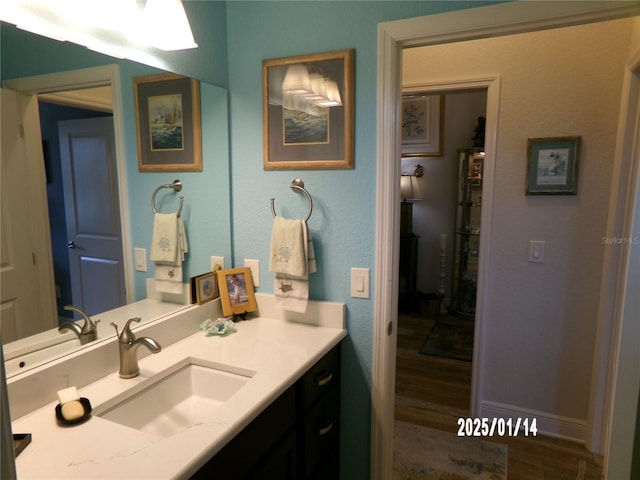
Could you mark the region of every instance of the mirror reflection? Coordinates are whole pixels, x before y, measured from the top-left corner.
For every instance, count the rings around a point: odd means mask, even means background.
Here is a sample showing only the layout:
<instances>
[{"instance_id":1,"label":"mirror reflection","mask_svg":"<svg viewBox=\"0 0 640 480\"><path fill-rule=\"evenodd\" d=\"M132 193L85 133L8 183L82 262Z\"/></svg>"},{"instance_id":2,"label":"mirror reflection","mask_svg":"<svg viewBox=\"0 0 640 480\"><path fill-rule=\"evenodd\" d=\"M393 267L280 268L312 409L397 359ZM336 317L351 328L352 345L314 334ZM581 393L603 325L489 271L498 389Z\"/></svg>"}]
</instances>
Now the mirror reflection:
<instances>
[{"instance_id":1,"label":"mirror reflection","mask_svg":"<svg viewBox=\"0 0 640 480\"><path fill-rule=\"evenodd\" d=\"M202 83L202 130L215 128L211 135L203 135L204 172L141 173L137 171L135 112L132 100L132 82L135 77L159 73L158 69L110 58L87 51L87 55L95 55L98 63L119 65L119 94L108 81L98 85L85 85L82 80L70 80L67 84L26 97L35 100L39 125L37 135L25 131L25 137L41 139L41 145L28 147L41 149L45 164L37 168L30 168L22 191L10 201L12 189L3 187L3 231L6 224L17 230L17 218L30 219L22 225L24 242L15 242L26 246L32 241L39 245L37 271L28 275L30 292L20 304L23 321L7 307L13 294L4 286L14 282L3 281L2 338L9 377L13 370L8 366L12 361L18 363L18 372L80 348L80 340L71 332L58 332L58 325L75 319L82 325L82 316L63 307L73 305L101 321L97 327L97 340L108 338L114 333L104 327L104 316L116 315L119 322L127 319L129 304L149 297L160 305L148 311L142 320L150 320L184 307L185 297L159 297L153 290L147 295L148 279L153 278L153 265L149 265L148 271L134 271L133 248L148 249L152 227L151 194L157 186L180 176L185 184L185 203L183 217L191 239L195 233L207 240L206 245L193 245L186 260L183 282L210 269L210 255L230 256L227 124L227 90ZM0 22L3 35L2 59L20 57L25 78L53 72L39 72L36 58L29 67L29 60L20 51L20 42L6 41L8 28L10 39L34 37L44 51L59 48L58 42L15 30L13 26ZM106 161L95 160L100 167L70 170L71 157L65 145L72 136L86 135L87 126L113 131L83 144L98 158L104 154ZM74 237L79 217L95 230L90 234L99 240L92 268L74 271L79 256L88 254ZM5 101L5 91L18 84L3 65L3 120L12 103ZM45 211L48 222L39 222L19 208L22 202L35 210ZM177 200L170 195L158 195L159 208L171 210ZM35 195L39 183L46 195ZM25 122L25 129L36 129L32 122ZM111 145L102 138L114 138ZM6 148L3 140L3 159ZM105 247L105 239L112 244Z\"/></svg>"}]
</instances>

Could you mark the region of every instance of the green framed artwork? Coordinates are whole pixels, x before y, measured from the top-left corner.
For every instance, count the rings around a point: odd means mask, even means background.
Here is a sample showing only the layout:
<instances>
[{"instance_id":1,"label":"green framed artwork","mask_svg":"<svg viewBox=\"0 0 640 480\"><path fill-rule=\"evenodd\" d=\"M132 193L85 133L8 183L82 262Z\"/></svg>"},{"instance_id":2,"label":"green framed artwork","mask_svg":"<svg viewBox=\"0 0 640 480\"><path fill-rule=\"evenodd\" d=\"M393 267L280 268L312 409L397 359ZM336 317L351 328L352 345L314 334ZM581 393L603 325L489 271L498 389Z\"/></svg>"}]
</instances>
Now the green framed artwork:
<instances>
[{"instance_id":1,"label":"green framed artwork","mask_svg":"<svg viewBox=\"0 0 640 480\"><path fill-rule=\"evenodd\" d=\"M528 159L526 195L575 195L577 191L578 170L581 136L568 136L564 137L528 138Z\"/></svg>"}]
</instances>

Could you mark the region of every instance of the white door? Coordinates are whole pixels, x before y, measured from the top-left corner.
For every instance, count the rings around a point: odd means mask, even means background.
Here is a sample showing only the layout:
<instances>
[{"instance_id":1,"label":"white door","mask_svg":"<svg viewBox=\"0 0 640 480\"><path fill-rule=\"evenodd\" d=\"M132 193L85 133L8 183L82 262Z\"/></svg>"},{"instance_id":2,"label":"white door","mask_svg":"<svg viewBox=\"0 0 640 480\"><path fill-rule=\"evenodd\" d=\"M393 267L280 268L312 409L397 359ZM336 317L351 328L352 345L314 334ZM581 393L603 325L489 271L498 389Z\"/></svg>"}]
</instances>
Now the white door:
<instances>
[{"instance_id":1,"label":"white door","mask_svg":"<svg viewBox=\"0 0 640 480\"><path fill-rule=\"evenodd\" d=\"M90 315L113 309L126 303L124 269L118 196L113 117L62 121L58 123L64 189L71 284L73 303Z\"/></svg>"},{"instance_id":2,"label":"white door","mask_svg":"<svg viewBox=\"0 0 640 480\"><path fill-rule=\"evenodd\" d=\"M57 324L50 295L51 286L42 280L49 276L50 250L48 257L42 246L48 246L48 238L42 239L42 223L47 223L44 230L48 230L48 217L41 219L42 213L35 204L45 193L42 148L38 130L37 138L25 139L24 123L38 122L37 103L34 99L3 88L0 96L1 126L0 180L1 184L0 265L0 288L1 292L0 315L0 328L3 342L10 342L51 328ZM38 148L32 148L34 143Z\"/></svg>"}]
</instances>

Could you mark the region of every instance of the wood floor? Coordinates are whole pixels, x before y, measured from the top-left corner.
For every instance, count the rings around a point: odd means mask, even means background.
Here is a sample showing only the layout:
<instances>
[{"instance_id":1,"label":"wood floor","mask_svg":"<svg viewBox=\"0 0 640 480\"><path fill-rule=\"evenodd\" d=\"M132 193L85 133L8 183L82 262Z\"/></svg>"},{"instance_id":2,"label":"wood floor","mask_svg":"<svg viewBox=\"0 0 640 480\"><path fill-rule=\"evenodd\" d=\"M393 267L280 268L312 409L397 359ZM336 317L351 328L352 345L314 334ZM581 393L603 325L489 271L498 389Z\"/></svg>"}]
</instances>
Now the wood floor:
<instances>
[{"instance_id":1,"label":"wood floor","mask_svg":"<svg viewBox=\"0 0 640 480\"><path fill-rule=\"evenodd\" d=\"M395 419L457 433L457 418L470 416L471 362L420 354L419 350L435 321L416 314L400 314L398 331L395 410ZM521 435L511 438L490 437L485 440L508 444L508 480L600 480L602 476L602 457L590 453L580 444L542 436L527 437Z\"/></svg>"}]
</instances>

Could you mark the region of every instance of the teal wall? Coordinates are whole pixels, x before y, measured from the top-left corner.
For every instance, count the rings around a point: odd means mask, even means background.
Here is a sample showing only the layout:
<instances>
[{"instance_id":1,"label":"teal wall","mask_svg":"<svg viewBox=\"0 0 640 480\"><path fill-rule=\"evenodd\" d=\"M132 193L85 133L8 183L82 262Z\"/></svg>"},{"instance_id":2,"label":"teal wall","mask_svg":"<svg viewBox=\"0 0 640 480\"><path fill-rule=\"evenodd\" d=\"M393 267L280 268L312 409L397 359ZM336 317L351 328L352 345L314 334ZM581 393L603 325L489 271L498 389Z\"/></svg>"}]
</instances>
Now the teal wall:
<instances>
[{"instance_id":1,"label":"teal wall","mask_svg":"<svg viewBox=\"0 0 640 480\"><path fill-rule=\"evenodd\" d=\"M230 149L231 227L224 232L221 225L209 228L194 221L190 241L206 244L216 240L215 235L231 235L233 250L229 255L215 251L209 254L233 256L236 265L242 265L244 258L259 259L261 263L261 292L273 293L273 277L268 271L268 250L272 222L269 199L274 196L279 214L291 218L304 216L307 209L306 199L287 188L294 177L302 177L314 200L314 211L309 223L317 255L318 271L310 277L310 298L346 303L348 336L343 351L342 435L341 442L342 478L357 480L369 478L370 416L373 328L373 300L350 298L350 267L371 268L371 287L374 283L376 172L376 101L377 29L380 22L476 7L495 2L461 1L233 1L227 2L185 1L199 49L178 54L164 55L156 65L228 88ZM261 60L347 48L355 48L355 168L350 170L298 171L264 171L262 165L262 121ZM65 43L47 50L32 36L27 40L20 38L20 49L6 56L7 42L15 42L17 33L3 25L1 71L3 79L115 62L111 59ZM172 181L174 174L140 174L137 170L133 108L126 115L128 169L132 215L133 246L146 246L151 234L150 195L157 184ZM205 163L205 172L185 175L185 201L211 209L222 208L224 202L216 196L215 187L227 179L217 178ZM136 76L149 69L119 60L125 87ZM218 92L210 97L203 95L203 105L214 103L222 108L224 94ZM218 138L209 148L213 156L224 157L217 145L225 145L224 139ZM125 88L124 105L132 105L132 90ZM226 130L221 126L209 132L222 136ZM36 58L35 65L25 66L24 58ZM141 276L136 275L136 290L139 297Z\"/></svg>"},{"instance_id":2,"label":"teal wall","mask_svg":"<svg viewBox=\"0 0 640 480\"><path fill-rule=\"evenodd\" d=\"M307 209L306 199L287 188L294 178L301 177L314 200L314 211L309 224L316 252L318 272L310 276L310 295L313 299L346 302L348 336L344 343L343 354L341 465L342 479L365 479L369 477L370 416L374 300L350 298L350 268L355 267L371 268L371 287L375 276L376 123L377 27L380 22L478 6L479 2L389 2L367 1L339 2L279 2L243 1L227 3L230 101L231 110L232 208L234 258L239 266L245 257L261 260L261 291L273 293L273 275L268 272L269 245L272 222L269 199L275 196L278 213L290 218L303 217ZM351 170L295 171L264 171L262 165L262 126L261 61L267 59L344 49L355 48L355 168Z\"/></svg>"}]
</instances>

